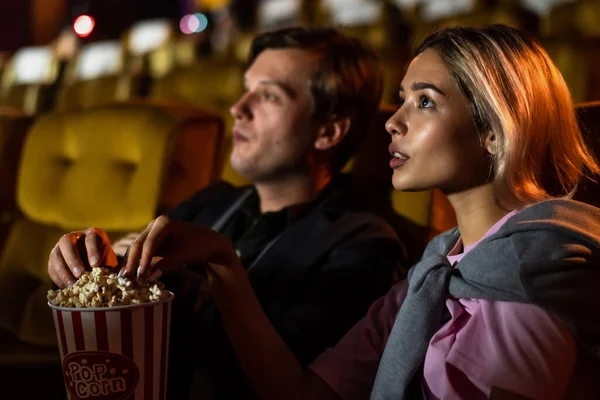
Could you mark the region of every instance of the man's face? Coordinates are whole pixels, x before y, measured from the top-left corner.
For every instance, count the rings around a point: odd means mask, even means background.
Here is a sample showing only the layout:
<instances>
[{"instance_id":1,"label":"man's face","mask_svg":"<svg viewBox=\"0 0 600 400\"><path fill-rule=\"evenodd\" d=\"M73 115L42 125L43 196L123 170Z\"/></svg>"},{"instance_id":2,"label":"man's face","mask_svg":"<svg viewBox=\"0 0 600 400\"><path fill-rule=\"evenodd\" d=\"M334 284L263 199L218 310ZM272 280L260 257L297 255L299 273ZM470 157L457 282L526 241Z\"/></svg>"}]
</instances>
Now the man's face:
<instances>
[{"instance_id":1,"label":"man's face","mask_svg":"<svg viewBox=\"0 0 600 400\"><path fill-rule=\"evenodd\" d=\"M312 120L314 101L310 89L310 79L317 65L316 57L307 51L294 49L263 50L245 73L245 94L231 107L230 112L234 119L233 138L233 146L230 162L234 170L249 181L256 182L265 181L304 171L308 167L310 155L314 150L314 144L317 134L317 127Z\"/></svg>"}]
</instances>

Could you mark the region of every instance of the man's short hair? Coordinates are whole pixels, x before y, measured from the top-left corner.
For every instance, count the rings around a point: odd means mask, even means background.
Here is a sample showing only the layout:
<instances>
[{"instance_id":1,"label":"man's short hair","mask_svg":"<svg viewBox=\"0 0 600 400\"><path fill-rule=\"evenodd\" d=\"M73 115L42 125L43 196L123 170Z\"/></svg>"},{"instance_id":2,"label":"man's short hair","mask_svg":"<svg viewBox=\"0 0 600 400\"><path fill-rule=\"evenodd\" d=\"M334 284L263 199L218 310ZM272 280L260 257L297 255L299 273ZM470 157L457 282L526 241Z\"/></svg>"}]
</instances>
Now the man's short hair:
<instances>
[{"instance_id":1,"label":"man's short hair","mask_svg":"<svg viewBox=\"0 0 600 400\"><path fill-rule=\"evenodd\" d=\"M252 64L261 52L270 49L300 49L316 54L319 58L318 66L311 79L311 90L315 105L313 117L316 121L326 121L334 116L351 118L351 126L345 138L334 150L331 165L333 173L339 172L353 155L362 141L371 131L376 120L383 89L383 80L377 56L357 39L348 37L333 28L310 28L292 27L260 34L254 40L251 47L248 63Z\"/></svg>"}]
</instances>

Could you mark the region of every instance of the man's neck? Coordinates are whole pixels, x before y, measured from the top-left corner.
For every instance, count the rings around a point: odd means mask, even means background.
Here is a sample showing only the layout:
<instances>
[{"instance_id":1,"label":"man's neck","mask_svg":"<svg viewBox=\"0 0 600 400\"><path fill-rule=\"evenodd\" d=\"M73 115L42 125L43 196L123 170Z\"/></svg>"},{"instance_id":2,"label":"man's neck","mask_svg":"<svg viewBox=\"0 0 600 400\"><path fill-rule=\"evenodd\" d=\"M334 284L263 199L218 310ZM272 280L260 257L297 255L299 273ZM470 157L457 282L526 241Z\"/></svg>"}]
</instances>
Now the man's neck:
<instances>
[{"instance_id":1,"label":"man's neck","mask_svg":"<svg viewBox=\"0 0 600 400\"><path fill-rule=\"evenodd\" d=\"M309 202L315 199L321 190L327 186L331 180L331 176L328 171L321 170L311 175L304 175L288 176L280 180L274 180L266 182L256 182L254 185L257 191L260 201L260 208L262 213L278 211L286 207Z\"/></svg>"}]
</instances>

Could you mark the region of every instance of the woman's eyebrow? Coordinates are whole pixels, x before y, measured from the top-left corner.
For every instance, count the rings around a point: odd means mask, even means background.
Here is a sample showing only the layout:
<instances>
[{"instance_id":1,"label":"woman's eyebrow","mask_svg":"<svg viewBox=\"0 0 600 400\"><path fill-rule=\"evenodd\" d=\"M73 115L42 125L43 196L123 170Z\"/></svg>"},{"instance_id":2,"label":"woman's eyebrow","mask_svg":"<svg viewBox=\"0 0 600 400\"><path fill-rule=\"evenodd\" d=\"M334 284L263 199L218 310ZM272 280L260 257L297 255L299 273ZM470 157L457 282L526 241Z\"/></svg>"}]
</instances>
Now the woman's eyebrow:
<instances>
[{"instance_id":1,"label":"woman's eyebrow","mask_svg":"<svg viewBox=\"0 0 600 400\"><path fill-rule=\"evenodd\" d=\"M430 89L446 97L447 97L445 93L440 89L436 86L430 83L424 82L415 82L411 87L412 90L415 91L427 89ZM399 90L400 92L404 92L404 87L401 85Z\"/></svg>"}]
</instances>

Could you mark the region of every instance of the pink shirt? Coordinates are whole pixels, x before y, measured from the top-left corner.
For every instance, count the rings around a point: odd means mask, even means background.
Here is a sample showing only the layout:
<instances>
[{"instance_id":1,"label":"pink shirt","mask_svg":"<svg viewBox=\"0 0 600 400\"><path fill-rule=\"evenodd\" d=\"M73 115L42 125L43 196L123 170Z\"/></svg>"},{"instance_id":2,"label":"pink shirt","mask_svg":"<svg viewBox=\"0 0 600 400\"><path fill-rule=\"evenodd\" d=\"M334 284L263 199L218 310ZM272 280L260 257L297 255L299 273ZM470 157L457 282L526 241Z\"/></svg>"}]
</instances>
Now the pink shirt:
<instances>
[{"instance_id":1,"label":"pink shirt","mask_svg":"<svg viewBox=\"0 0 600 400\"><path fill-rule=\"evenodd\" d=\"M452 317L431 339L424 363L424 390L430 399L483 399L489 397L492 387L498 387L534 399L562 399L567 392L576 361L577 350L574 338L564 324L536 306L528 304L448 297L446 303ZM388 293L373 304L365 317L350 330L335 347L327 350L309 367L326 382L343 400L368 399L372 388L380 359L397 314L405 298L408 285L403 281L394 286ZM461 254L454 254L463 247L460 241L448 257L451 264L455 264L478 243L466 247ZM516 212L512 212L499 221L485 234L484 238L493 234Z\"/></svg>"}]
</instances>

